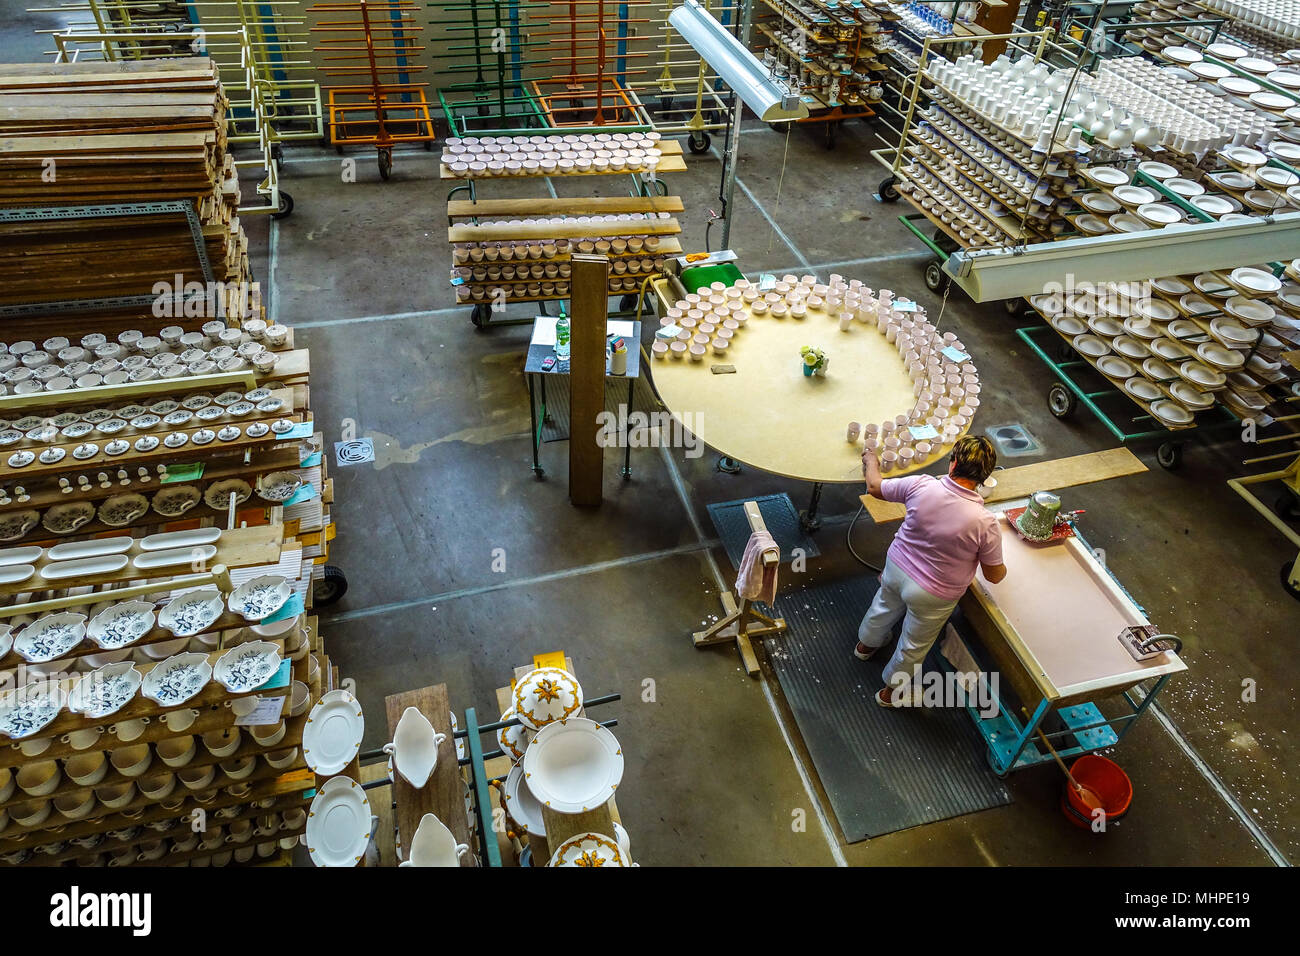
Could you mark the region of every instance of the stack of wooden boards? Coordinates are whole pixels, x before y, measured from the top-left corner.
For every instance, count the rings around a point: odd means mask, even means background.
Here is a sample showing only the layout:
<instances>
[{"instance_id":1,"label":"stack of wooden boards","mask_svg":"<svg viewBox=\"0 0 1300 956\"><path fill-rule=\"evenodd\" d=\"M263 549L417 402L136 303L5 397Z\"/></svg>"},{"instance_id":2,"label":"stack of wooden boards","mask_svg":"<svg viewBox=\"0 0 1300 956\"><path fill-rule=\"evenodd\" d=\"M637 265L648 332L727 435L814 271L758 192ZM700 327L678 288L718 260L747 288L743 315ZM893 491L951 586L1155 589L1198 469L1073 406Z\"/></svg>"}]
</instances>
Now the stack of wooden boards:
<instances>
[{"instance_id":1,"label":"stack of wooden boards","mask_svg":"<svg viewBox=\"0 0 1300 956\"><path fill-rule=\"evenodd\" d=\"M247 241L238 218L239 186L226 138L228 103L211 59L199 58L60 64L0 64L0 208L42 208L89 204L109 205L181 200L192 204L199 220L213 280L232 284L249 280ZM158 277L181 274L187 282L205 280L187 219L181 212L103 218L45 219L0 223L0 305L151 294Z\"/></svg>"}]
</instances>

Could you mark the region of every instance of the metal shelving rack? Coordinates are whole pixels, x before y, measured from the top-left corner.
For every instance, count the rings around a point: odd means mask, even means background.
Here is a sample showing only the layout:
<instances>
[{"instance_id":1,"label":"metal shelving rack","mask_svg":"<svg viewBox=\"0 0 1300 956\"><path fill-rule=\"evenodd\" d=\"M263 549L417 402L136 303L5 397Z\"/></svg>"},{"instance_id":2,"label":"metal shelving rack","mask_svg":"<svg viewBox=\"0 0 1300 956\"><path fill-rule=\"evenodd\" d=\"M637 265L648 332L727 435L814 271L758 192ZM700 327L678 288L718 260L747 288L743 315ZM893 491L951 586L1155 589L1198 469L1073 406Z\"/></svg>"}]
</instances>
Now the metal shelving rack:
<instances>
[{"instance_id":1,"label":"metal shelving rack","mask_svg":"<svg viewBox=\"0 0 1300 956\"><path fill-rule=\"evenodd\" d=\"M205 281L210 288L215 279L204 243L202 228L192 202L185 200L171 200L139 203L38 207L0 208L0 223L111 218L177 213L185 216L194 244L196 259ZM44 315L59 312L80 312L127 308L150 308L158 298L153 293L133 296L105 297L5 305L0 305L0 318Z\"/></svg>"}]
</instances>

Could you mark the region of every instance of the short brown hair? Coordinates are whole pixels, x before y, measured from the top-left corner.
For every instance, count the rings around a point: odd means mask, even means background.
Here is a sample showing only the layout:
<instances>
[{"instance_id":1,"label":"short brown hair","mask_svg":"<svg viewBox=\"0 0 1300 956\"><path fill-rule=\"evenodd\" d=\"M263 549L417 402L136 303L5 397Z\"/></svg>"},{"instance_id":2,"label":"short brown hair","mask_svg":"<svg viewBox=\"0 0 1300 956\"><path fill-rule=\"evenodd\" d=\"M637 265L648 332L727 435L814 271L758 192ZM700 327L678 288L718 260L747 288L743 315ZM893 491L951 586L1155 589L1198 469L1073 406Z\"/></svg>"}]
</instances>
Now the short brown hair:
<instances>
[{"instance_id":1,"label":"short brown hair","mask_svg":"<svg viewBox=\"0 0 1300 956\"><path fill-rule=\"evenodd\" d=\"M987 437L967 435L957 440L952 448L953 476L982 483L993 473L997 463L997 456L992 444Z\"/></svg>"}]
</instances>

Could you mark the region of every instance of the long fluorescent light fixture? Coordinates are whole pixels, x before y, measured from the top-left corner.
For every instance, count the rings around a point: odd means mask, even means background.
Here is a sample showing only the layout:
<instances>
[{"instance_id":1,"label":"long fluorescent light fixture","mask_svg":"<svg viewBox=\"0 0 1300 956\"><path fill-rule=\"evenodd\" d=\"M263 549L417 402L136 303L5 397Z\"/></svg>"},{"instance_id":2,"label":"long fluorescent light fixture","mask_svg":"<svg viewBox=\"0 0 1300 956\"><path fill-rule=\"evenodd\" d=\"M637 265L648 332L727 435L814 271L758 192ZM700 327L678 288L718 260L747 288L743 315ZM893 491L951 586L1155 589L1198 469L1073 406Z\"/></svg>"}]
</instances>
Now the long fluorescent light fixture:
<instances>
[{"instance_id":1,"label":"long fluorescent light fixture","mask_svg":"<svg viewBox=\"0 0 1300 956\"><path fill-rule=\"evenodd\" d=\"M1247 223L1209 223L1169 227L1122 235L1111 235L1032 244L1021 248L961 251L950 255L943 270L978 303L1040 294L1050 284L1140 281L1153 278L1235 268L1239 266L1291 260L1300 256L1300 213L1288 213Z\"/></svg>"},{"instance_id":2,"label":"long fluorescent light fixture","mask_svg":"<svg viewBox=\"0 0 1300 956\"><path fill-rule=\"evenodd\" d=\"M809 112L800 96L792 93L765 70L760 61L695 0L684 0L683 4L670 12L669 22L755 114L764 122L778 122L806 118Z\"/></svg>"}]
</instances>

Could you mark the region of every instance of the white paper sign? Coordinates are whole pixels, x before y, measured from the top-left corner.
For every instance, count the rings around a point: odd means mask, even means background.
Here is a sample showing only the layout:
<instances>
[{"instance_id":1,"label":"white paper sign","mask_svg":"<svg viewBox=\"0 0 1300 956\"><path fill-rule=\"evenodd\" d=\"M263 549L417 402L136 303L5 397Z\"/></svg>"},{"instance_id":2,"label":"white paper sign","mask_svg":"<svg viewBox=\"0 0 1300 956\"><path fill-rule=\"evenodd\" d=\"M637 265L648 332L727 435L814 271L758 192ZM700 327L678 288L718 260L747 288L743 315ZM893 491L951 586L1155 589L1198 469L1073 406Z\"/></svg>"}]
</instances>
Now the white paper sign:
<instances>
[{"instance_id":1,"label":"white paper sign","mask_svg":"<svg viewBox=\"0 0 1300 956\"><path fill-rule=\"evenodd\" d=\"M255 709L249 713L237 717L233 723L237 726L255 726L270 725L278 723L282 716L284 701L284 696L258 698L258 703Z\"/></svg>"}]
</instances>

